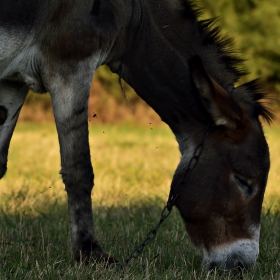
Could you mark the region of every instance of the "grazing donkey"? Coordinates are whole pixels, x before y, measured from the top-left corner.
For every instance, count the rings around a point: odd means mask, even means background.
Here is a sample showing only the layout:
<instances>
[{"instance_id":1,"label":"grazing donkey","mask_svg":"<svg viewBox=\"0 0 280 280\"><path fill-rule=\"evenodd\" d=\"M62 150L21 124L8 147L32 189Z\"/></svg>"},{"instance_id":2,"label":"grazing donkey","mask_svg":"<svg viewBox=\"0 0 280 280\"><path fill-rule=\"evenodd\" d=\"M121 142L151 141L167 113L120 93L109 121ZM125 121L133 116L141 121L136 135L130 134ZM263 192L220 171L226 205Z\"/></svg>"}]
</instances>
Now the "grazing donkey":
<instances>
[{"instance_id":1,"label":"grazing donkey","mask_svg":"<svg viewBox=\"0 0 280 280\"><path fill-rule=\"evenodd\" d=\"M151 106L170 127L176 136L182 156L172 182L172 197L177 197L175 204L181 213L187 231L203 258L202 264L211 267L221 267L226 270L239 266L249 267L255 263L258 253L261 208L269 169L269 152L258 117L262 116L269 122L272 116L259 101L263 96L254 82L234 88L234 84L242 74L236 67L237 60L226 50L227 42L218 38L217 29L209 30L209 22L201 22L197 20L198 13L191 2L182 0L39 0L0 1L0 178L6 173L9 143L21 108L29 89L39 93L50 92L53 105L60 146L62 168L60 172L67 191L72 248L75 260L88 262L92 259L104 259L110 262L117 261L103 251L96 236L93 221L91 194L94 176L90 158L88 138L88 100L92 76L99 65L106 64L134 87L137 93ZM196 167L185 177L186 167L206 131L208 135L204 141L203 150ZM209 129L209 123L214 125Z\"/></svg>"}]
</instances>

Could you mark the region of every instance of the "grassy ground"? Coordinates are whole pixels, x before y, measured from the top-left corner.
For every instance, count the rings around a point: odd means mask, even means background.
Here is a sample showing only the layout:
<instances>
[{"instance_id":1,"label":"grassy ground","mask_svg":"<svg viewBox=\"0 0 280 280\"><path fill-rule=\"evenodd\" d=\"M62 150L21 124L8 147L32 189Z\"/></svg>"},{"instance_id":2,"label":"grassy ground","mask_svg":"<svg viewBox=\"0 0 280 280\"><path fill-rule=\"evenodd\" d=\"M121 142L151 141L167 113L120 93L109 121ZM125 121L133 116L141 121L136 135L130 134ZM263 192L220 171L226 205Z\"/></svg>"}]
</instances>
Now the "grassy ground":
<instances>
[{"instance_id":1,"label":"grassy ground","mask_svg":"<svg viewBox=\"0 0 280 280\"><path fill-rule=\"evenodd\" d=\"M58 143L55 129L53 125L18 124L11 144L7 176L0 182L0 279L142 279L236 279L236 275L221 276L216 273L208 274L200 269L201 259L196 254L183 228L183 224L176 210L163 225L153 243L145 249L141 258L135 260L122 272L113 269L105 269L100 265L84 267L73 262L70 251L66 198L66 194L58 172L60 168ZM90 141L92 152L92 159L96 176L93 200L96 227L101 241L105 249L121 260L127 257L134 247L142 241L146 234L157 222L167 197L172 176L179 159L176 142L172 134L166 127L140 126L104 126L98 125L90 129ZM262 223L260 254L256 267L243 275L243 279L279 279L280 257L280 218L278 205L280 173L280 161L279 157L280 145L280 127L264 128L271 148L272 165L265 199Z\"/></svg>"}]
</instances>

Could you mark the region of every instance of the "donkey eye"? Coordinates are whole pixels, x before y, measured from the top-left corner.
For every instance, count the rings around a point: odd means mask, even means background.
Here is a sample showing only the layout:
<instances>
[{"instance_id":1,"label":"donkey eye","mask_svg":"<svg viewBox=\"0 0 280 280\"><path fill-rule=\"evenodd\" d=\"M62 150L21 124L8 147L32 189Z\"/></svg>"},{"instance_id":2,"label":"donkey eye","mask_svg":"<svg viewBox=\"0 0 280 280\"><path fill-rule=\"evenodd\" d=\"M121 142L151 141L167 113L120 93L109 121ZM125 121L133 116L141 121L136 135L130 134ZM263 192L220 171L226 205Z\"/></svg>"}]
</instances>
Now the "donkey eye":
<instances>
[{"instance_id":1,"label":"donkey eye","mask_svg":"<svg viewBox=\"0 0 280 280\"><path fill-rule=\"evenodd\" d=\"M246 197L247 197L253 194L254 190L252 183L242 177L235 175L234 174L234 178L237 183L244 193Z\"/></svg>"}]
</instances>

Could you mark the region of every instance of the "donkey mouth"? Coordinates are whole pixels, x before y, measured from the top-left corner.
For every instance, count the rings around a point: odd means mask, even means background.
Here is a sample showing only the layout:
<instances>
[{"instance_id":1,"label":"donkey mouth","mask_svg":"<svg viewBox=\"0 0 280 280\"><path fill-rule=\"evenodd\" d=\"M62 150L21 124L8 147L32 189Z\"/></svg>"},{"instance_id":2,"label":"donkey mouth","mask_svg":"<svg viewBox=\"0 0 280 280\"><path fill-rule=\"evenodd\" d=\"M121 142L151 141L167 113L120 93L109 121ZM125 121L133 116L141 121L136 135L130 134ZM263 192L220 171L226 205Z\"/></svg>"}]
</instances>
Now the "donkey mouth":
<instances>
[{"instance_id":1,"label":"donkey mouth","mask_svg":"<svg viewBox=\"0 0 280 280\"><path fill-rule=\"evenodd\" d=\"M217 247L209 251L204 250L202 265L205 268L209 270L217 269L226 272L233 270L239 271L244 269L248 269L254 266L256 262L258 256L259 250L258 238L254 239L245 239L236 241L233 243Z\"/></svg>"},{"instance_id":2,"label":"donkey mouth","mask_svg":"<svg viewBox=\"0 0 280 280\"><path fill-rule=\"evenodd\" d=\"M211 271L217 270L222 273L234 272L238 273L244 270L246 270L253 266L255 264L250 263L243 259L235 255L231 255L224 261L223 262L219 261L212 261L208 262L204 260L202 263L202 266L208 270Z\"/></svg>"}]
</instances>

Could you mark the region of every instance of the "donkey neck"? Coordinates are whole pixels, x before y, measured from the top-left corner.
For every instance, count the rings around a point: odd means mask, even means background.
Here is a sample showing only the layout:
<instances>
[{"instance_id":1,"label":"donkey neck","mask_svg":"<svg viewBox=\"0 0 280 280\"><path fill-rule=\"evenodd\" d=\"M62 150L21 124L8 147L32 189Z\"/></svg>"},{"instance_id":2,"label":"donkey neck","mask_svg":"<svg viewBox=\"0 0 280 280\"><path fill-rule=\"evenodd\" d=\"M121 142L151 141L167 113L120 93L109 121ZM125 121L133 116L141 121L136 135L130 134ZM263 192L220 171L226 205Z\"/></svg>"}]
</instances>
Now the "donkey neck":
<instances>
[{"instance_id":1,"label":"donkey neck","mask_svg":"<svg viewBox=\"0 0 280 280\"><path fill-rule=\"evenodd\" d=\"M168 124L175 134L179 132L181 126L194 126L194 122L200 121L206 124L208 122L208 118L201 106L199 98L195 93L191 81L188 66L184 58L163 35L156 24L152 21L149 12L143 10L142 19L137 30L137 36L134 32L131 36L136 40L125 50L124 54L117 63L121 66L117 68L111 67L112 71L116 72L134 88L137 94L151 106L159 115L164 122Z\"/></svg>"}]
</instances>

